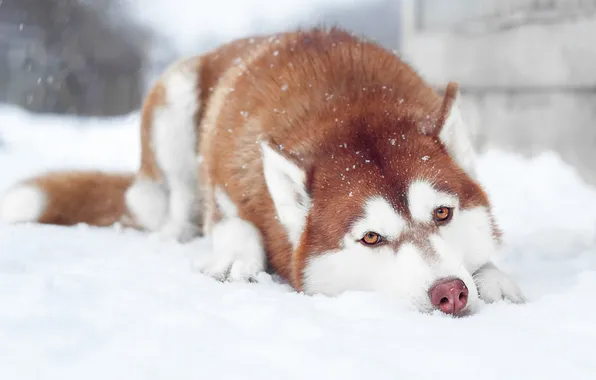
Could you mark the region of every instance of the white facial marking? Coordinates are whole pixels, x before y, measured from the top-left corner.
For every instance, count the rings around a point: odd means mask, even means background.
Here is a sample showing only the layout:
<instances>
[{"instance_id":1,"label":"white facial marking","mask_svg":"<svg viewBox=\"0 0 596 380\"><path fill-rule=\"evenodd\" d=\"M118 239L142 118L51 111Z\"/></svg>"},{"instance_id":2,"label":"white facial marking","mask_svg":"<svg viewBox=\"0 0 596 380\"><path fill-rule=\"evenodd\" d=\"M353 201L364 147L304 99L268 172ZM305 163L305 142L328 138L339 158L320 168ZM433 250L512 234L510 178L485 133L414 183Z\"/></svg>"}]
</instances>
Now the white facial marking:
<instances>
[{"instance_id":1,"label":"white facial marking","mask_svg":"<svg viewBox=\"0 0 596 380\"><path fill-rule=\"evenodd\" d=\"M421 311L429 311L433 309L428 294L430 287L439 280L446 278L458 278L464 281L470 292L468 303L469 307L473 308L478 300L476 293L476 287L471 275L457 259L448 255L436 255L433 260L428 260L420 249L411 243L403 243L396 253L391 247L387 246L372 249L364 246L352 246L351 248L312 257L307 263L304 273L304 290L310 294L320 293L328 295L336 295L346 291L354 290L365 291L374 291L393 296L409 301Z\"/></svg>"},{"instance_id":2,"label":"white facial marking","mask_svg":"<svg viewBox=\"0 0 596 380\"><path fill-rule=\"evenodd\" d=\"M157 231L163 224L167 213L168 205L168 200L167 193L162 185L155 182L148 178L137 178L133 184L125 191L125 202L128 209L134 217L136 222L142 227L153 232Z\"/></svg>"},{"instance_id":3,"label":"white facial marking","mask_svg":"<svg viewBox=\"0 0 596 380\"><path fill-rule=\"evenodd\" d=\"M429 268L413 245L405 244L400 250L400 254L396 255L392 248L386 246L373 249L367 247L355 245L349 249L327 253L319 256L314 256L308 261L305 269L304 282L305 290L309 293L321 293L329 295L335 295L347 290L375 290L379 291L408 293L413 286L422 286L416 283L415 278L430 278Z\"/></svg>"},{"instance_id":4,"label":"white facial marking","mask_svg":"<svg viewBox=\"0 0 596 380\"><path fill-rule=\"evenodd\" d=\"M478 269L481 265L494 258L497 252L497 243L493 236L493 229L488 211L483 205L469 209L460 209L454 216L451 222L440 228L439 233L442 238L448 243L454 252L461 252L463 255L462 259L467 270L471 273Z\"/></svg>"},{"instance_id":5,"label":"white facial marking","mask_svg":"<svg viewBox=\"0 0 596 380\"><path fill-rule=\"evenodd\" d=\"M445 278L457 278L463 281L469 291L468 300L468 304L473 306L478 301L477 290L476 286L473 280L471 272L467 270L464 252L439 235L431 235L429 239L436 255L436 261L434 265L434 273L437 280Z\"/></svg>"},{"instance_id":6,"label":"white facial marking","mask_svg":"<svg viewBox=\"0 0 596 380\"><path fill-rule=\"evenodd\" d=\"M305 185L306 177L305 172L292 162L273 150L267 143L261 141L261 147L263 154L263 163L264 175L268 189L274 203L279 220L286 229L290 241L294 247L296 247L304 229L308 212L310 207L310 198L307 193Z\"/></svg>"},{"instance_id":7,"label":"white facial marking","mask_svg":"<svg viewBox=\"0 0 596 380\"><path fill-rule=\"evenodd\" d=\"M168 216L163 227L164 234L177 238L192 232L196 208L195 209L196 196L195 187L197 182L196 157L196 135L195 114L199 109L197 80L199 75L193 66L182 61L169 68L162 78L166 94L166 101L164 105L156 107L153 114L152 137L152 143L157 163L164 175L169 194L169 201Z\"/></svg>"},{"instance_id":8,"label":"white facial marking","mask_svg":"<svg viewBox=\"0 0 596 380\"><path fill-rule=\"evenodd\" d=\"M437 191L429 182L419 180L411 183L408 190L408 206L413 219L419 222L431 222L433 210L442 206L457 208L459 204L458 199L453 195L443 192Z\"/></svg>"},{"instance_id":9,"label":"white facial marking","mask_svg":"<svg viewBox=\"0 0 596 380\"><path fill-rule=\"evenodd\" d=\"M18 185L8 190L0 202L0 221L7 223L16 223L37 222L44 212L47 204L47 196L43 190L34 185L26 185Z\"/></svg>"},{"instance_id":10,"label":"white facial marking","mask_svg":"<svg viewBox=\"0 0 596 380\"><path fill-rule=\"evenodd\" d=\"M390 239L397 239L406 226L406 222L386 199L379 197L373 197L367 201L364 207L364 216L356 222L352 230L352 241L356 241L362 238L369 231L375 232Z\"/></svg>"},{"instance_id":11,"label":"white facial marking","mask_svg":"<svg viewBox=\"0 0 596 380\"><path fill-rule=\"evenodd\" d=\"M462 169L469 175L474 177L476 173L476 154L471 139L471 132L468 126L462 118L459 105L459 93L455 100L448 116L439 134L439 139L447 149L449 153Z\"/></svg>"},{"instance_id":12,"label":"white facial marking","mask_svg":"<svg viewBox=\"0 0 596 380\"><path fill-rule=\"evenodd\" d=\"M354 246L349 249L329 253L311 258L307 263L304 274L304 289L309 294L321 293L328 295L336 295L346 291L354 290L365 291L374 291L410 301L421 310L428 311L432 309L428 295L428 289L436 279L433 268L424 259L418 248L411 244L407 243L401 246L398 252L394 252L392 248L388 246L373 249L362 246Z\"/></svg>"}]
</instances>

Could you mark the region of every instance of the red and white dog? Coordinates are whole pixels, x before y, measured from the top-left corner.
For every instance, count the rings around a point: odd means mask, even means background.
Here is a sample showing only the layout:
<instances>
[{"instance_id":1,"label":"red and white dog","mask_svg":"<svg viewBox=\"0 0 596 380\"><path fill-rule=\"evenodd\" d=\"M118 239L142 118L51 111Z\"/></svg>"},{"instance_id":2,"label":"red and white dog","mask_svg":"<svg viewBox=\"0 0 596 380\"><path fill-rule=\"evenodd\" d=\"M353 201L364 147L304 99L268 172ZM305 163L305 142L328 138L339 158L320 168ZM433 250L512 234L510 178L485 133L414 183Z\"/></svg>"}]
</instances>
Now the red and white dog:
<instances>
[{"instance_id":1,"label":"red and white dog","mask_svg":"<svg viewBox=\"0 0 596 380\"><path fill-rule=\"evenodd\" d=\"M421 311L439 310L458 316L473 311L480 298L488 302L504 299L522 303L525 299L513 280L491 262L500 244L500 234L492 215L489 199L475 178L475 158L468 131L458 109L457 85L450 83L441 97L392 52L341 30L314 29L234 41L204 55L176 62L163 74L147 96L142 111L142 155L140 169L135 176L90 172L51 173L16 184L3 197L1 213L4 222L34 222L67 225L82 223L103 226L119 221L127 226L158 232L183 242L203 234L211 235L214 252L202 272L223 280L250 280L268 264L298 291L334 295L349 290L378 291L409 300Z\"/></svg>"}]
</instances>

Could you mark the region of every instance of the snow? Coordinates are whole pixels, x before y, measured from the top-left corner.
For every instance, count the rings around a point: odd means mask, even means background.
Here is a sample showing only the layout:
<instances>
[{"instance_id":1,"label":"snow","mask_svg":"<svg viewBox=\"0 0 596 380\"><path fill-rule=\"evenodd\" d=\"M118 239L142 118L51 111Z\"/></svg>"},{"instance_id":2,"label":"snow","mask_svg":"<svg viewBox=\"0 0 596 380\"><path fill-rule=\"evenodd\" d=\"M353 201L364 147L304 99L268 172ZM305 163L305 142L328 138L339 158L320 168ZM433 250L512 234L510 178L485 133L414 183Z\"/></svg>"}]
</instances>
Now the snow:
<instances>
[{"instance_id":1,"label":"snow","mask_svg":"<svg viewBox=\"0 0 596 380\"><path fill-rule=\"evenodd\" d=\"M204 238L183 246L142 233L118 228L66 227L32 225L0 226L0 379L145 379L437 379L596 379L596 363L593 352L596 336L594 295L596 291L596 189L584 184L577 173L551 152L528 158L492 150L480 157L480 176L494 202L495 211L505 233L505 246L499 263L516 276L532 302L521 306L504 303L485 305L476 316L454 319L439 314L423 315L398 302L372 293L350 292L334 298L299 294L269 275L261 275L259 283L220 283L196 272L196 265L210 251L210 240ZM0 108L0 192L19 179L50 168L98 168L133 171L138 165L138 113L115 119L72 119L54 116L34 116L12 108Z\"/></svg>"}]
</instances>

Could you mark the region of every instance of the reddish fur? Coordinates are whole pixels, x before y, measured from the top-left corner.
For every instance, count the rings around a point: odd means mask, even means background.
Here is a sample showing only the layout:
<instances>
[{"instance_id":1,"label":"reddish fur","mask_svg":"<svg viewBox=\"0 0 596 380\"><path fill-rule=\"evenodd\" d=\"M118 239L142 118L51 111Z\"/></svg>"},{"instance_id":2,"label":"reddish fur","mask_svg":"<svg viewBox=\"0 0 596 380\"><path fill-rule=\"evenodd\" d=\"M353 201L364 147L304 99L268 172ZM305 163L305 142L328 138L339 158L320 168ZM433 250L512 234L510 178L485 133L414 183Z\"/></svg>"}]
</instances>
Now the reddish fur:
<instances>
[{"instance_id":1,"label":"reddish fur","mask_svg":"<svg viewBox=\"0 0 596 380\"><path fill-rule=\"evenodd\" d=\"M152 131L153 117L155 109L165 104L165 89L162 81L160 79L152 88L144 100L141 116L141 126L140 130L141 150L141 162L138 175L153 179L158 182L162 181L162 174L157 165L152 147Z\"/></svg>"},{"instance_id":2,"label":"reddish fur","mask_svg":"<svg viewBox=\"0 0 596 380\"><path fill-rule=\"evenodd\" d=\"M47 224L70 225L81 223L99 226L109 226L120 220L125 211L124 198L124 193L133 180L131 175L106 174L99 172L63 172L59 173L50 173L24 182L32 184L42 190L48 198L46 207L38 222Z\"/></svg>"}]
</instances>

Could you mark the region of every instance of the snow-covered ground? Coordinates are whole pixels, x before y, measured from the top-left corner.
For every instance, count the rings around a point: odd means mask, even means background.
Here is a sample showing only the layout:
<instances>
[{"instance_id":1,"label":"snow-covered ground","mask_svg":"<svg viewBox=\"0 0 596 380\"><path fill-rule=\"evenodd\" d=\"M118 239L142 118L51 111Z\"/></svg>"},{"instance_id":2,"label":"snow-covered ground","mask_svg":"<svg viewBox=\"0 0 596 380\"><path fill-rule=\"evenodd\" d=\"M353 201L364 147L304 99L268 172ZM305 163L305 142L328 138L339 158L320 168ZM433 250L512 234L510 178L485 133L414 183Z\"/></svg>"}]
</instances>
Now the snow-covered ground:
<instances>
[{"instance_id":1,"label":"snow-covered ground","mask_svg":"<svg viewBox=\"0 0 596 380\"><path fill-rule=\"evenodd\" d=\"M596 190L584 184L576 173L550 152L531 159L494 151L481 156L480 175L495 204L495 211L505 232L506 243L501 261L519 280L532 302L521 306L504 303L483 306L477 315L460 319L416 313L397 301L369 293L349 293L333 298L298 294L265 274L258 284L220 283L196 272L194 264L210 251L208 239L182 245L165 242L141 233L113 228L0 225L0 379L20 380L169 379L513 379L596 379L596 317ZM33 116L11 108L0 108L0 191L17 180L46 169L73 168L135 169L139 155L137 115L111 120L86 120Z\"/></svg>"}]
</instances>

